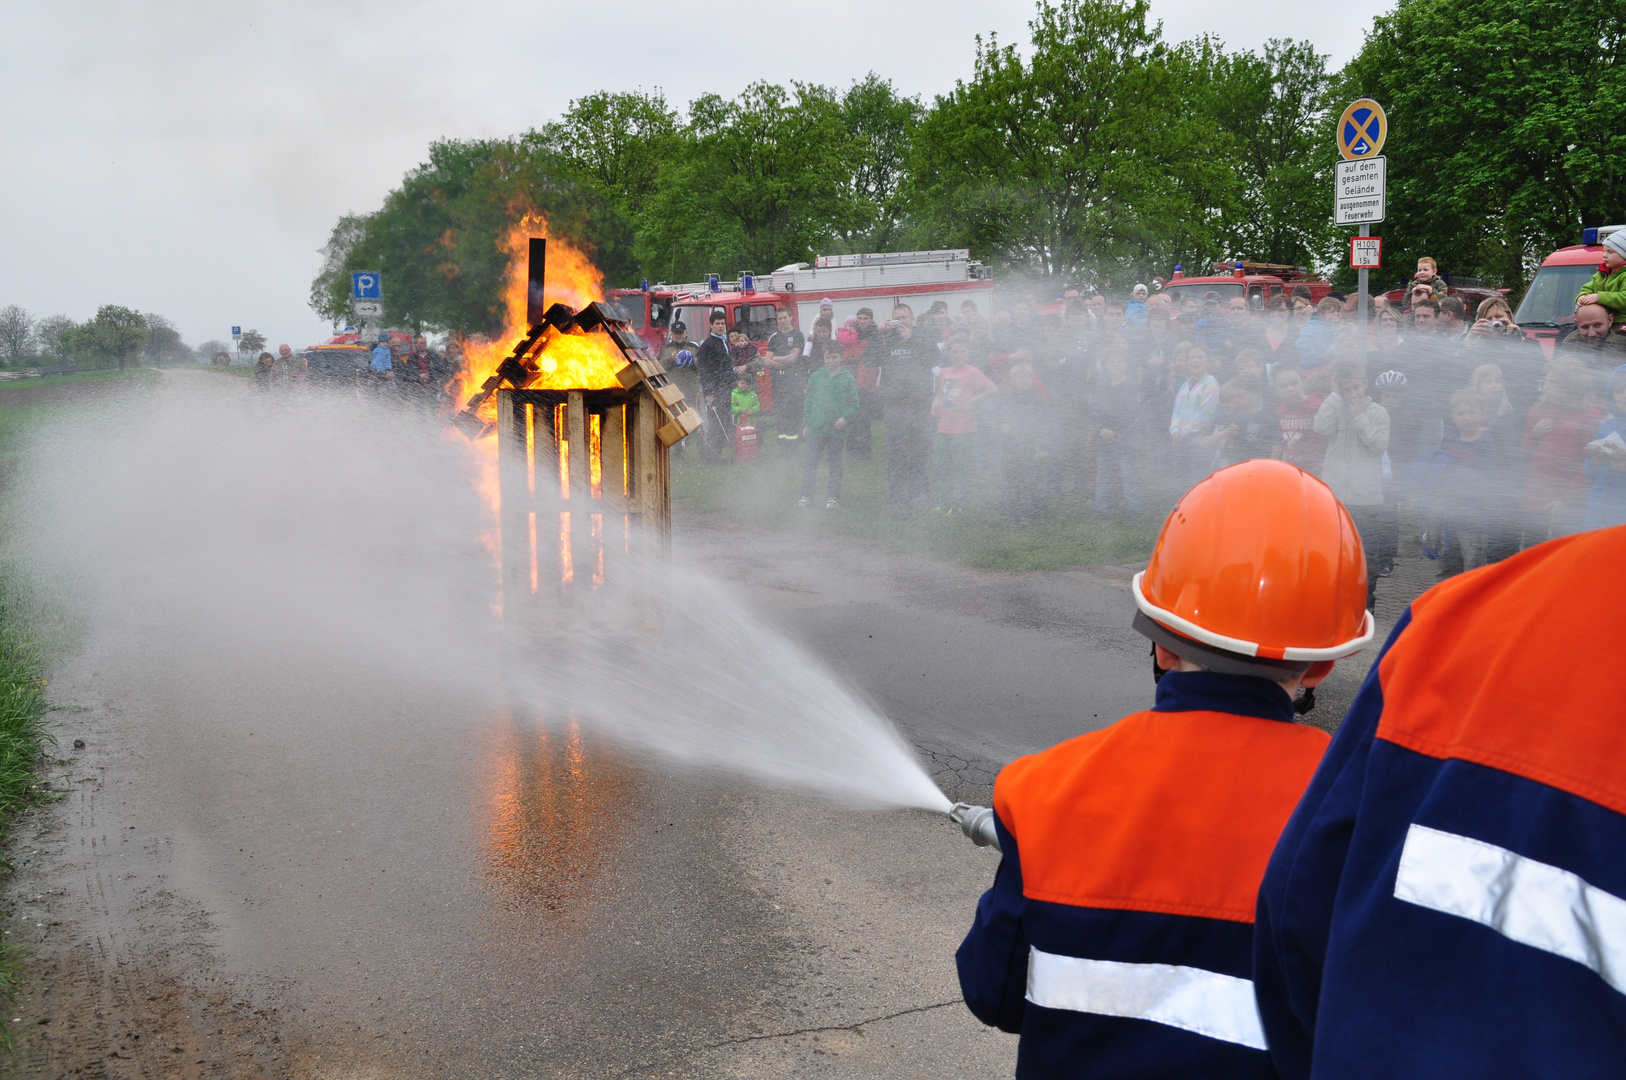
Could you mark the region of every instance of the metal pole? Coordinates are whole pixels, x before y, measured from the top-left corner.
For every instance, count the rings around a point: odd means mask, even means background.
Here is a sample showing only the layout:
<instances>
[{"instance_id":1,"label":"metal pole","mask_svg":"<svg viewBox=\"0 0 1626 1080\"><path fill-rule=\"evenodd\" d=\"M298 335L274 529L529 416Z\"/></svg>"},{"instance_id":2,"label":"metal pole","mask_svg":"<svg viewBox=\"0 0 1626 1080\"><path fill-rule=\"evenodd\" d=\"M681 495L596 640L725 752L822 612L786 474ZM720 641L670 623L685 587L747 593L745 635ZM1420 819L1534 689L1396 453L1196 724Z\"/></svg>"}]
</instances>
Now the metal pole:
<instances>
[{"instance_id":1,"label":"metal pole","mask_svg":"<svg viewBox=\"0 0 1626 1080\"><path fill-rule=\"evenodd\" d=\"M1368 312L1368 297L1369 271L1364 267L1358 270L1358 313L1359 323L1357 339L1358 358L1364 370L1367 360L1368 336L1369 331ZM1360 236L1364 238L1370 236L1370 225L1361 225Z\"/></svg>"}]
</instances>

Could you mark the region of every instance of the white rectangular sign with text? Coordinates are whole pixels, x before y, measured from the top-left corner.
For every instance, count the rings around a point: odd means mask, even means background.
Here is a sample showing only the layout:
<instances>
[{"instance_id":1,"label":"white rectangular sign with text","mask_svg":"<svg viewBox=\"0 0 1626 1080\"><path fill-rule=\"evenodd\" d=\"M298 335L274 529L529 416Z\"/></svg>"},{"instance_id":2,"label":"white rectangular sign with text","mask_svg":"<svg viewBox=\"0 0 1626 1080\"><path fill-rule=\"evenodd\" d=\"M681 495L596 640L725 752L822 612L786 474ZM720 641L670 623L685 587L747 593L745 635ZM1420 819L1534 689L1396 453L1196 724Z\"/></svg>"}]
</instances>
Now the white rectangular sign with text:
<instances>
[{"instance_id":1,"label":"white rectangular sign with text","mask_svg":"<svg viewBox=\"0 0 1626 1080\"><path fill-rule=\"evenodd\" d=\"M1335 182L1335 225L1358 225L1382 222L1385 218L1386 206L1386 157L1378 157L1336 162Z\"/></svg>"}]
</instances>

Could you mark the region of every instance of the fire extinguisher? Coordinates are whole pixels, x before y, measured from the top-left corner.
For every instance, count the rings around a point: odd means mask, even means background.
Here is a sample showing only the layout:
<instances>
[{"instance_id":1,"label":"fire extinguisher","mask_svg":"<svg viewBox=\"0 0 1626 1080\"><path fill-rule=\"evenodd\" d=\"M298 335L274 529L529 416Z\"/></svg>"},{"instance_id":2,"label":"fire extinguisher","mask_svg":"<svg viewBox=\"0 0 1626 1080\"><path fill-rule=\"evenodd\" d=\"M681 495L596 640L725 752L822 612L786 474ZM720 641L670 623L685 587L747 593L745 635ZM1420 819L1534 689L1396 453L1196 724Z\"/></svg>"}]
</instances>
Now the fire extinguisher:
<instances>
[{"instance_id":1,"label":"fire extinguisher","mask_svg":"<svg viewBox=\"0 0 1626 1080\"><path fill-rule=\"evenodd\" d=\"M773 410L773 389L771 375L766 369L756 373L756 385L761 408L767 410Z\"/></svg>"},{"instance_id":2,"label":"fire extinguisher","mask_svg":"<svg viewBox=\"0 0 1626 1080\"><path fill-rule=\"evenodd\" d=\"M734 457L736 461L757 461L759 448L758 431L750 414L742 414L734 430Z\"/></svg>"}]
</instances>

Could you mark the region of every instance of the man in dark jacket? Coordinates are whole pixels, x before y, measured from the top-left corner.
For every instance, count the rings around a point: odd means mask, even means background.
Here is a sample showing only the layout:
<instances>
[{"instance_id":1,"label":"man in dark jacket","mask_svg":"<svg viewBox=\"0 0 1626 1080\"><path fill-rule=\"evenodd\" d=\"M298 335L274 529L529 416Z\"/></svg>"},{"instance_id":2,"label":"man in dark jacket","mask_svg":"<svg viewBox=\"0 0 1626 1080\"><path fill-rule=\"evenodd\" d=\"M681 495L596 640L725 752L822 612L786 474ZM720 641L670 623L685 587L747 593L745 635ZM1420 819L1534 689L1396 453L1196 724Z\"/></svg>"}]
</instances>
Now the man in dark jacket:
<instances>
[{"instance_id":1,"label":"man in dark jacket","mask_svg":"<svg viewBox=\"0 0 1626 1080\"><path fill-rule=\"evenodd\" d=\"M887 509L905 511L914 500L930 497L927 470L934 427L931 406L934 390L934 368L941 364L941 355L931 334L917 331L912 310L907 304L898 304L884 330L880 349L869 348L867 358L880 369L879 386L886 432Z\"/></svg>"},{"instance_id":2,"label":"man in dark jacket","mask_svg":"<svg viewBox=\"0 0 1626 1080\"><path fill-rule=\"evenodd\" d=\"M712 449L720 453L722 447L731 446L733 434L729 405L730 395L737 379L735 368L736 363L726 337L726 315L721 309L713 311L709 321L710 334L700 345L695 358L703 401L698 404L708 424L714 421L720 434L720 440Z\"/></svg>"}]
</instances>

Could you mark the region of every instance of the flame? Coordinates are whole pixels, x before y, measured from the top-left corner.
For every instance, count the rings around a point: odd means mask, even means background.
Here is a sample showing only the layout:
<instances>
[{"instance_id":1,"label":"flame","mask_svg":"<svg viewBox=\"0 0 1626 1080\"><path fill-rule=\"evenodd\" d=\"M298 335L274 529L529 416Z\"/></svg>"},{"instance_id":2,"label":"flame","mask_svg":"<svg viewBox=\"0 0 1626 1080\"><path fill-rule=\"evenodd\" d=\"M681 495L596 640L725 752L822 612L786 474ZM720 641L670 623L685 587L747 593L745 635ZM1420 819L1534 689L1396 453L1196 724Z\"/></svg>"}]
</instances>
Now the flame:
<instances>
[{"instance_id":1,"label":"flame","mask_svg":"<svg viewBox=\"0 0 1626 1080\"><path fill-rule=\"evenodd\" d=\"M460 340L465 363L447 387L459 409L476 394L529 331L527 312L529 239L535 235L549 238L543 296L549 306L560 302L575 310L603 298L602 275L580 248L551 236L546 216L531 210L512 226L498 246L510 257L503 284L504 328L494 339L479 334ZM617 373L625 364L625 358L604 334L550 334L542 353L535 359L540 373L527 387L533 389L601 389L618 387ZM474 480L488 519L483 540L495 559L500 556L500 489L495 438L470 440L454 426L446 425L446 437L469 445L474 463ZM479 418L493 423L496 417L495 394L482 405ZM527 442L534 447L534 417L527 405ZM567 461L568 446L561 446L561 463ZM534 491L534 472L527 476Z\"/></svg>"},{"instance_id":2,"label":"flame","mask_svg":"<svg viewBox=\"0 0 1626 1080\"><path fill-rule=\"evenodd\" d=\"M569 242L551 237L546 216L531 210L512 226L499 246L510 257L503 290L505 319L503 332L491 340L479 335L463 340L464 368L454 376L453 397L461 404L474 395L530 329L527 321L529 238L539 236L549 238L543 296L548 305L562 303L574 310L604 298L602 276L586 255ZM619 386L616 376L626 359L604 335L553 334L537 360L540 374L528 387L534 389L605 389ZM496 408L494 397L482 408L481 419L494 420Z\"/></svg>"}]
</instances>

